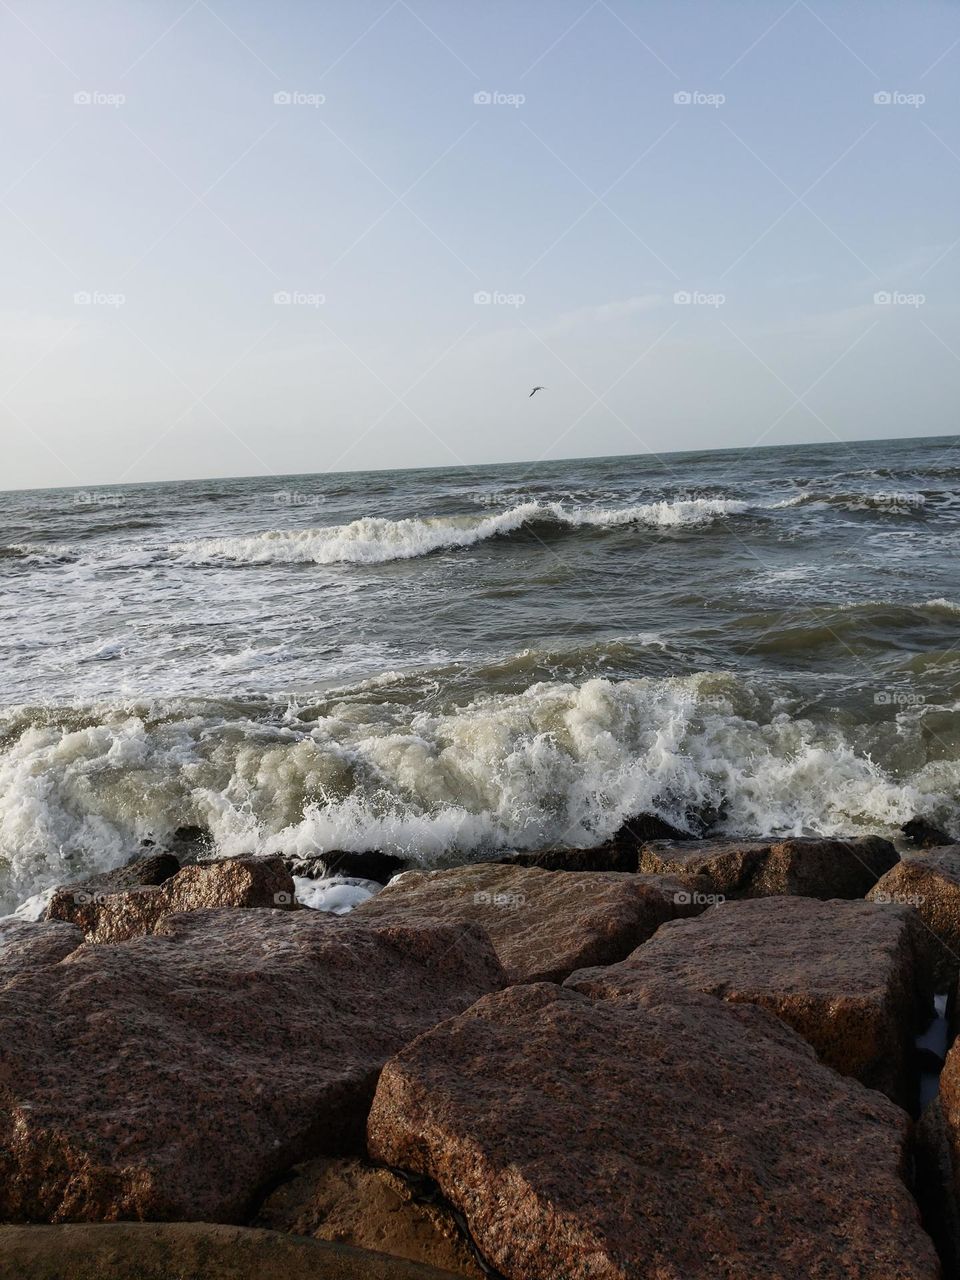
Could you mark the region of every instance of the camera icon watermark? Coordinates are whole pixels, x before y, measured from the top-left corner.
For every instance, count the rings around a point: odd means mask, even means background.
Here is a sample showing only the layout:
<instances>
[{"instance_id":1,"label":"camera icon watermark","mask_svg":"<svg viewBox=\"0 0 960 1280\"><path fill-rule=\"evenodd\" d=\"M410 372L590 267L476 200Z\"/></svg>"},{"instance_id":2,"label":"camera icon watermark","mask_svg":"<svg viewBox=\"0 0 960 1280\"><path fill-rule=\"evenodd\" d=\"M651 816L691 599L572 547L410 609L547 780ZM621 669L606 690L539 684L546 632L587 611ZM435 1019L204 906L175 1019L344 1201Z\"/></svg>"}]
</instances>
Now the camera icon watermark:
<instances>
[{"instance_id":1,"label":"camera icon watermark","mask_svg":"<svg viewBox=\"0 0 960 1280\"><path fill-rule=\"evenodd\" d=\"M873 94L873 104L880 106L907 106L915 109L925 104L926 100L926 95L922 93L909 93L896 90L891 91L879 91Z\"/></svg>"},{"instance_id":2,"label":"camera icon watermark","mask_svg":"<svg viewBox=\"0 0 960 1280\"><path fill-rule=\"evenodd\" d=\"M327 297L321 293L301 291L291 291L283 290L274 292L273 297L273 304L279 306L304 306L318 308L324 305Z\"/></svg>"},{"instance_id":3,"label":"camera icon watermark","mask_svg":"<svg viewBox=\"0 0 960 1280\"><path fill-rule=\"evenodd\" d=\"M74 305L83 306L105 306L117 309L126 303L126 294L100 291L78 291L73 294Z\"/></svg>"},{"instance_id":4,"label":"camera icon watermark","mask_svg":"<svg viewBox=\"0 0 960 1280\"><path fill-rule=\"evenodd\" d=\"M283 90L273 93L273 104L280 106L304 106L318 108L326 103L326 94L314 92L305 92L297 90Z\"/></svg>"},{"instance_id":5,"label":"camera icon watermark","mask_svg":"<svg viewBox=\"0 0 960 1280\"><path fill-rule=\"evenodd\" d=\"M519 293L480 290L473 294L473 301L475 305L490 306L506 306L516 308L523 306L526 301L526 295Z\"/></svg>"},{"instance_id":6,"label":"camera icon watermark","mask_svg":"<svg viewBox=\"0 0 960 1280\"><path fill-rule=\"evenodd\" d=\"M281 490L276 492L272 496L274 505L278 506L311 508L325 505L326 497L321 494L313 494L300 491Z\"/></svg>"},{"instance_id":7,"label":"camera icon watermark","mask_svg":"<svg viewBox=\"0 0 960 1280\"><path fill-rule=\"evenodd\" d=\"M675 905L690 905L713 906L722 904L727 900L723 894L709 894L693 890L679 890L673 894L673 901Z\"/></svg>"},{"instance_id":8,"label":"camera icon watermark","mask_svg":"<svg viewBox=\"0 0 960 1280\"><path fill-rule=\"evenodd\" d=\"M473 96L474 105L484 106L488 105L501 106L509 106L515 108L522 106L526 101L526 96L522 93L507 93L496 90L492 91L483 90L476 92Z\"/></svg>"},{"instance_id":9,"label":"camera icon watermark","mask_svg":"<svg viewBox=\"0 0 960 1280\"><path fill-rule=\"evenodd\" d=\"M673 101L675 105L683 105L706 106L716 109L722 106L727 101L724 93L709 93L698 90L691 91L678 91L673 94Z\"/></svg>"},{"instance_id":10,"label":"camera icon watermark","mask_svg":"<svg viewBox=\"0 0 960 1280\"><path fill-rule=\"evenodd\" d=\"M923 706L926 701L925 695L916 692L893 690L888 689L875 692L873 701L876 706L913 707Z\"/></svg>"},{"instance_id":11,"label":"camera icon watermark","mask_svg":"<svg viewBox=\"0 0 960 1280\"><path fill-rule=\"evenodd\" d=\"M875 305L888 306L907 306L915 309L925 304L927 295L917 292L888 291L884 290L873 293L873 301Z\"/></svg>"},{"instance_id":12,"label":"camera icon watermark","mask_svg":"<svg viewBox=\"0 0 960 1280\"><path fill-rule=\"evenodd\" d=\"M81 90L74 93L73 100L74 105L83 106L103 106L117 108L125 104L127 100L126 95L122 93L110 93L97 90Z\"/></svg>"},{"instance_id":13,"label":"camera icon watermark","mask_svg":"<svg viewBox=\"0 0 960 1280\"><path fill-rule=\"evenodd\" d=\"M696 291L681 290L674 293L673 298L674 305L706 306L716 308L724 305L727 299L725 294Z\"/></svg>"}]
</instances>

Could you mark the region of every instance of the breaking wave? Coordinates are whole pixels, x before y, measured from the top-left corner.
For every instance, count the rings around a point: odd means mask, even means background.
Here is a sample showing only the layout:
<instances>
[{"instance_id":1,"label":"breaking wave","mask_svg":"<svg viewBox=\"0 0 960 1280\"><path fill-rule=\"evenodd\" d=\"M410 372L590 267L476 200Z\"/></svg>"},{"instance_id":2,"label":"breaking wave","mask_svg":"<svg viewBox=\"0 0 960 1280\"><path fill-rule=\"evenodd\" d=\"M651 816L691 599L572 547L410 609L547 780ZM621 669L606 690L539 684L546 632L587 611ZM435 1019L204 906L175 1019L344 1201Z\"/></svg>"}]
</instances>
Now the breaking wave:
<instances>
[{"instance_id":1,"label":"breaking wave","mask_svg":"<svg viewBox=\"0 0 960 1280\"><path fill-rule=\"evenodd\" d=\"M732 675L702 673L685 677L539 682L517 693L482 694L466 704L426 710L383 677L328 696L314 705L204 700L64 709L14 708L0 714L0 912L58 882L123 863L147 836L161 840L179 826L194 823L209 828L221 853L307 853L335 848L392 850L425 863L453 854L475 857L496 848L591 844L606 838L631 814L651 810L682 826L693 812L716 814L715 830L735 834L832 834L893 829L917 812L951 822L960 790L960 763L924 754L923 726L906 718L896 740L912 767L903 771L889 753L877 757L868 728L788 713Z\"/></svg>"},{"instance_id":2,"label":"breaking wave","mask_svg":"<svg viewBox=\"0 0 960 1280\"><path fill-rule=\"evenodd\" d=\"M170 550L189 563L202 564L227 561L239 564L300 563L330 564L339 563L375 564L424 556L437 551L463 547L537 527L576 529L588 527L607 529L636 525L665 529L703 526L726 517L747 512L750 503L720 498L693 498L640 504L623 508L569 507L549 502L527 502L486 517L467 515L392 520L369 516L341 525L294 530L274 530L244 537L214 538L174 544Z\"/></svg>"}]
</instances>

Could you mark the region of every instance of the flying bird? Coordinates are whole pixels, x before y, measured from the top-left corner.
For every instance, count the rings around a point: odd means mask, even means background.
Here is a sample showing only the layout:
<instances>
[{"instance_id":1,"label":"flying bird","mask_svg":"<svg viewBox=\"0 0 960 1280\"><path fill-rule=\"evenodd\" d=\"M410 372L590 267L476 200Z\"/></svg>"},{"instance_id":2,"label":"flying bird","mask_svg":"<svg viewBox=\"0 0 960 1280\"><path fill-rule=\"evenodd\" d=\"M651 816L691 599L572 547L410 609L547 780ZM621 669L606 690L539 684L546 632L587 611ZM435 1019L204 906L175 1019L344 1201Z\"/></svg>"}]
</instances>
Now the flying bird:
<instances>
[{"instance_id":1,"label":"flying bird","mask_svg":"<svg viewBox=\"0 0 960 1280\"><path fill-rule=\"evenodd\" d=\"M529 394L529 398L533 396L537 392L548 388L538 385L533 387L532 391Z\"/></svg>"}]
</instances>

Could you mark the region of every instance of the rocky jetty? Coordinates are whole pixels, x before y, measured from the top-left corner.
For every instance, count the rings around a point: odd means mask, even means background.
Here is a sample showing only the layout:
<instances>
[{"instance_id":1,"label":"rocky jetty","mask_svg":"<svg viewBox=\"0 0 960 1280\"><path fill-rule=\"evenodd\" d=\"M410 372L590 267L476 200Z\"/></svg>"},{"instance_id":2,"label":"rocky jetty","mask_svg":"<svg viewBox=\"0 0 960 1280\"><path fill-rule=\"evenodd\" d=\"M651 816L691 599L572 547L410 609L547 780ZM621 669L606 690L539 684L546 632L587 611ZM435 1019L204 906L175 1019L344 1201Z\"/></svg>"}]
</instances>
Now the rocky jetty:
<instances>
[{"instance_id":1,"label":"rocky jetty","mask_svg":"<svg viewBox=\"0 0 960 1280\"><path fill-rule=\"evenodd\" d=\"M960 1271L960 1050L950 1049L936 1093L944 1036L958 1021L954 990L960 965L960 846L898 855L885 839L701 840L644 818L595 849L505 853L492 862L414 872L384 853L211 859L202 832L53 895L44 920L0 919L0 1221L0 1272L25 1280L245 1280L252 1275L288 1280L482 1280L698 1279L934 1280ZM344 916L298 906L292 894L296 886L351 880L381 890ZM918 1122L918 1074L913 1039L930 1018L934 991L947 1015L924 1040L925 1096L937 1094Z\"/></svg>"}]
</instances>

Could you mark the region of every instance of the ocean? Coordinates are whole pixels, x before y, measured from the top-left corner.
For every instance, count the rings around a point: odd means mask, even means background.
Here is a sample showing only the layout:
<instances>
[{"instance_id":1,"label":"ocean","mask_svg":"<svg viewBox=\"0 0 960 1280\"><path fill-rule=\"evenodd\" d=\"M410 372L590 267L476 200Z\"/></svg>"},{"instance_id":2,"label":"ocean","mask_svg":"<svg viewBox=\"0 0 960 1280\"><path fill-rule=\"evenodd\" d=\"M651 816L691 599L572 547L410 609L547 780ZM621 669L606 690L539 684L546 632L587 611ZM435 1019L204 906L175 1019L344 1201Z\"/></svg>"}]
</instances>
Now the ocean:
<instances>
[{"instance_id":1,"label":"ocean","mask_svg":"<svg viewBox=\"0 0 960 1280\"><path fill-rule=\"evenodd\" d=\"M208 828L222 853L381 848L427 863L479 857L491 849L598 843L635 812L654 812L688 829L740 835L893 832L914 813L960 829L960 438L939 438L421 470L217 480L0 493L0 651L0 912L57 882L125 862L146 838L159 840L188 823Z\"/></svg>"}]
</instances>

